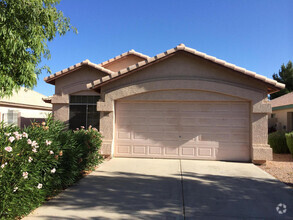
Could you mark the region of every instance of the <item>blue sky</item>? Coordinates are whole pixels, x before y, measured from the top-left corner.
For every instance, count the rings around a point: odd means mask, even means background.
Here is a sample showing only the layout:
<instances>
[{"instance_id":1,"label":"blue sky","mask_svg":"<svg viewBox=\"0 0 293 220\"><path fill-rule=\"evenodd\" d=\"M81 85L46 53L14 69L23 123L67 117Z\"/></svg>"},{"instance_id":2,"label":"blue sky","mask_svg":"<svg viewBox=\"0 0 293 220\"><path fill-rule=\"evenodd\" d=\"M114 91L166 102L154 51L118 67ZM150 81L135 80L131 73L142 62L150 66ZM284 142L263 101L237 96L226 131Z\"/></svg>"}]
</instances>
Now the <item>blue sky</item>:
<instances>
[{"instance_id":1,"label":"blue sky","mask_svg":"<svg viewBox=\"0 0 293 220\"><path fill-rule=\"evenodd\" d=\"M167 50L183 42L187 46L271 78L273 73L277 73L281 65L293 59L293 15L292 11L293 5L292 0L211 0L200 1L194 0L189 1L185 0L150 0L146 1L128 0L120 1L116 0L63 0L57 8L63 11L66 17L70 17L72 23L78 30L78 35L71 32L62 37L57 37L48 44L51 51L51 59L41 63L48 65L54 73L89 58L93 63L99 63L132 49L147 55L152 56ZM46 83L42 79L48 74L41 74L34 90L46 95L54 95L54 86Z\"/></svg>"}]
</instances>

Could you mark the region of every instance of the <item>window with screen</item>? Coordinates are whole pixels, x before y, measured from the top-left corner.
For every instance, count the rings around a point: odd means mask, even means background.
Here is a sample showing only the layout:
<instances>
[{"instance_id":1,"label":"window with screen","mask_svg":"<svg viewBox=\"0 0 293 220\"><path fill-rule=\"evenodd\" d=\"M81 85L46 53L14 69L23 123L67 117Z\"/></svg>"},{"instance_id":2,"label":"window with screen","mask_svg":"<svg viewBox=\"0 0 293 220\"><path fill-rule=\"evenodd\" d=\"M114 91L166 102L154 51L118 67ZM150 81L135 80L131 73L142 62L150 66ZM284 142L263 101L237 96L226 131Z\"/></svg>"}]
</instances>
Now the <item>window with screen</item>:
<instances>
[{"instance_id":1,"label":"window with screen","mask_svg":"<svg viewBox=\"0 0 293 220\"><path fill-rule=\"evenodd\" d=\"M100 96L79 96L75 95L77 96L70 96L69 123L69 128L72 129L80 128L80 126L85 126L87 129L90 125L95 128L99 129L100 114L96 109L96 104L97 102L100 98Z\"/></svg>"}]
</instances>

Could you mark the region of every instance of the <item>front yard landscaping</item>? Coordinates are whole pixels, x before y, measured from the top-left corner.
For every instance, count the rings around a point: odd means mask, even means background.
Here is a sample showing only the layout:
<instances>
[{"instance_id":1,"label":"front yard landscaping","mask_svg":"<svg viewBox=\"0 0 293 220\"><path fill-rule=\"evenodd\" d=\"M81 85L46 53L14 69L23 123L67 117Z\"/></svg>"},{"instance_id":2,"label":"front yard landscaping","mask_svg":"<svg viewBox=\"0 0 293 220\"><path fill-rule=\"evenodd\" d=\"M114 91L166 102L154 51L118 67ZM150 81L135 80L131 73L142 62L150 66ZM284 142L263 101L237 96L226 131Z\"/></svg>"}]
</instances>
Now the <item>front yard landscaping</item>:
<instances>
[{"instance_id":1,"label":"front yard landscaping","mask_svg":"<svg viewBox=\"0 0 293 220\"><path fill-rule=\"evenodd\" d=\"M63 122L55 121L50 116L47 121L42 123L34 123L30 126L22 129L16 126L10 126L0 123L0 219L13 219L28 214L32 210L39 206L46 200L79 180L85 172L91 170L103 160L99 152L101 144L101 136L97 129L90 127L86 129L83 127L74 131L68 130L66 125Z\"/></svg>"},{"instance_id":2,"label":"front yard landscaping","mask_svg":"<svg viewBox=\"0 0 293 220\"><path fill-rule=\"evenodd\" d=\"M260 168L267 172L281 181L290 186L293 187L293 156L290 154L273 154L273 160L271 161L267 161L266 164L260 165Z\"/></svg>"}]
</instances>

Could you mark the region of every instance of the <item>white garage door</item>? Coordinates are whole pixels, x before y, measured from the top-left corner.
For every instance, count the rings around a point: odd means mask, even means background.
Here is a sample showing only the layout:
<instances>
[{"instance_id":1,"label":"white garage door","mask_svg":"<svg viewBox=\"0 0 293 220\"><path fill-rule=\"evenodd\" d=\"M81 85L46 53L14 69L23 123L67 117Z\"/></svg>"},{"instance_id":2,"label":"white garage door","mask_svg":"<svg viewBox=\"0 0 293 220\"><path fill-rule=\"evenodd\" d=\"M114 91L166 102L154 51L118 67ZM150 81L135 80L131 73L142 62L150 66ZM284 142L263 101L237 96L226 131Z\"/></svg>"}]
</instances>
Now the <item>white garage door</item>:
<instances>
[{"instance_id":1,"label":"white garage door","mask_svg":"<svg viewBox=\"0 0 293 220\"><path fill-rule=\"evenodd\" d=\"M116 102L116 120L115 149L114 156L121 157L137 157L160 158L176 158L199 159L218 160L247 161L250 159L249 142L249 104L246 102L147 102Z\"/></svg>"}]
</instances>

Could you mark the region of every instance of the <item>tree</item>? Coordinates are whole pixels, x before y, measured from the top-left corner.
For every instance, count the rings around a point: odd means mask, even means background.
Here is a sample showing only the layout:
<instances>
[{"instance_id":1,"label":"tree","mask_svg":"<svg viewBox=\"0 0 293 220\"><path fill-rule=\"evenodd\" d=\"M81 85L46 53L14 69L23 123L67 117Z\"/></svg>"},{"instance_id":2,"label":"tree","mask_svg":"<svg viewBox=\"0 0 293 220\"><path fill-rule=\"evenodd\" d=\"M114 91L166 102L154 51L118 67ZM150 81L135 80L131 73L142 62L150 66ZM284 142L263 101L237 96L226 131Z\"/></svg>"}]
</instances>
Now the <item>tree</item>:
<instances>
[{"instance_id":1,"label":"tree","mask_svg":"<svg viewBox=\"0 0 293 220\"><path fill-rule=\"evenodd\" d=\"M47 46L47 42L53 40L57 34L61 36L71 30L77 32L75 28L70 23L70 19L64 16L62 11L56 9L56 7L60 2L60 0L0 0L0 98L6 96L10 96L14 90L18 90L22 86L28 88L32 88L36 85L38 75L44 71L51 72L48 66L39 66L42 58L50 59L50 52Z\"/></svg>"},{"instance_id":2,"label":"tree","mask_svg":"<svg viewBox=\"0 0 293 220\"><path fill-rule=\"evenodd\" d=\"M283 63L280 70L278 74L273 73L273 79L277 81L286 85L285 89L283 89L278 92L274 93L270 95L270 98L273 99L291 92L293 91L293 66L291 61L289 61L286 66Z\"/></svg>"}]
</instances>

